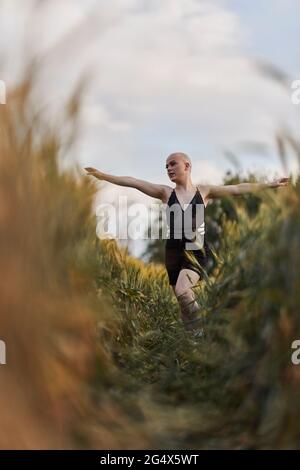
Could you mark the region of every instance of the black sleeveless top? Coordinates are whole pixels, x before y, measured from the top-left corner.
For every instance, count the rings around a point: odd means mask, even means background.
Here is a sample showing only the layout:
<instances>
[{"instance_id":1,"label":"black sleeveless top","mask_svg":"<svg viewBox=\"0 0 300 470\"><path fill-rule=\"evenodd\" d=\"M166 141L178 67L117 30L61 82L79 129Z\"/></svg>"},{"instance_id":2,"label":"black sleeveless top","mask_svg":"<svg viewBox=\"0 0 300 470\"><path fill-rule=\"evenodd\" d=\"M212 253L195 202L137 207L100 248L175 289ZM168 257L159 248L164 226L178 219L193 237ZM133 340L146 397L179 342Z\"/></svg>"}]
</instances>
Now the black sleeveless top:
<instances>
[{"instance_id":1,"label":"black sleeveless top","mask_svg":"<svg viewBox=\"0 0 300 470\"><path fill-rule=\"evenodd\" d=\"M204 218L205 214L205 207L203 199L197 187L195 195L183 211L174 188L168 201L166 211L168 233L167 231L166 249L170 248L200 250L204 247L207 254L210 250L205 235L205 222Z\"/></svg>"}]
</instances>

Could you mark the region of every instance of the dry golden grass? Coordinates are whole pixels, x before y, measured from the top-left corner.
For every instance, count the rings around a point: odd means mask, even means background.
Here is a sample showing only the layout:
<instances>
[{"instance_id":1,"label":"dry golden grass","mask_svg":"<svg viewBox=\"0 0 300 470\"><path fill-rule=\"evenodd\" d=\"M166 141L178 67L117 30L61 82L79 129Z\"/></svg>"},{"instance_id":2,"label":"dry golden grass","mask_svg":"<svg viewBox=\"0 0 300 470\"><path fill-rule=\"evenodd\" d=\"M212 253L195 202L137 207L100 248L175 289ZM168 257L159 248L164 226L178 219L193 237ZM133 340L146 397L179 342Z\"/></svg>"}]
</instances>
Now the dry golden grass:
<instances>
[{"instance_id":1,"label":"dry golden grass","mask_svg":"<svg viewBox=\"0 0 300 470\"><path fill-rule=\"evenodd\" d=\"M114 369L109 348L98 340L97 324L104 325L112 332L117 328L117 318L98 295L94 280L96 266L95 221L90 208L96 189L93 183L82 177L79 170L60 172L58 155L62 147L62 141L71 143L78 112L79 94L72 96L67 106L69 135L63 137L55 130L47 128L38 114L34 115L29 102L33 76L9 93L6 106L1 106L0 127L0 238L0 309L1 313L0 336L6 343L8 364L1 366L0 385L0 401L1 415L0 448L69 448L80 447L115 448L146 445L141 431L132 428L130 421L99 386L96 391L92 385L96 375L99 381L105 383Z\"/></svg>"}]
</instances>

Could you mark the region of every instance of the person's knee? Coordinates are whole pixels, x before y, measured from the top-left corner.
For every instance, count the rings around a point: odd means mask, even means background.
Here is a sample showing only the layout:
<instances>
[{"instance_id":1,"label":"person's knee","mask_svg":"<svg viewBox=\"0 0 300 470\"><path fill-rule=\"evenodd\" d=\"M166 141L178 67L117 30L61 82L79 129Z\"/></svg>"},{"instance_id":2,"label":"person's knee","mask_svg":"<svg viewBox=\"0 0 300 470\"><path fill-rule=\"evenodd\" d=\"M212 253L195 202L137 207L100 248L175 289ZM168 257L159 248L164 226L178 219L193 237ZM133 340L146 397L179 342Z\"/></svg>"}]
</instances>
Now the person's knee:
<instances>
[{"instance_id":1,"label":"person's knee","mask_svg":"<svg viewBox=\"0 0 300 470\"><path fill-rule=\"evenodd\" d=\"M177 287L179 288L176 288L176 294L177 300L180 306L181 311L183 315L190 314L191 314L199 310L199 306L195 298L195 296L193 291L190 286L185 288L181 287Z\"/></svg>"},{"instance_id":2,"label":"person's knee","mask_svg":"<svg viewBox=\"0 0 300 470\"><path fill-rule=\"evenodd\" d=\"M175 295L178 297L185 297L189 296L190 297L194 297L194 291L191 285L186 283L178 283L175 287Z\"/></svg>"},{"instance_id":3,"label":"person's knee","mask_svg":"<svg viewBox=\"0 0 300 470\"><path fill-rule=\"evenodd\" d=\"M179 287L176 286L174 290L175 290L175 294L178 300L179 300L192 297L193 292L192 291L190 288L186 287L179 286Z\"/></svg>"},{"instance_id":4,"label":"person's knee","mask_svg":"<svg viewBox=\"0 0 300 470\"><path fill-rule=\"evenodd\" d=\"M177 300L180 306L185 309L188 308L193 308L193 305L196 303L195 298L193 291L189 288L185 289L177 289L176 294Z\"/></svg>"}]
</instances>

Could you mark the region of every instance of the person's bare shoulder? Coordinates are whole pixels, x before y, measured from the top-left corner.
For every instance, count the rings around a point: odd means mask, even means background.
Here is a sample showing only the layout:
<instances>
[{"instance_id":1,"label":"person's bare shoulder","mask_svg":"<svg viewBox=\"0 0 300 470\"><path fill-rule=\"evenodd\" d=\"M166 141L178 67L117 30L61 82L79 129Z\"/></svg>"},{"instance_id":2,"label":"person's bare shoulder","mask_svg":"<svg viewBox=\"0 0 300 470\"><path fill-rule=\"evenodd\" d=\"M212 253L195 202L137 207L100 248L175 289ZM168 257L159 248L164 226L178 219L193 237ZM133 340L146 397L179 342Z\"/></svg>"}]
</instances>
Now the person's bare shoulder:
<instances>
[{"instance_id":1,"label":"person's bare shoulder","mask_svg":"<svg viewBox=\"0 0 300 470\"><path fill-rule=\"evenodd\" d=\"M168 201L173 190L173 188L169 186L165 185L161 185L163 189L163 196L161 198L162 202L166 204Z\"/></svg>"},{"instance_id":2,"label":"person's bare shoulder","mask_svg":"<svg viewBox=\"0 0 300 470\"><path fill-rule=\"evenodd\" d=\"M201 194L203 201L205 205L205 207L210 199L209 194L211 185L207 184L199 184L197 185Z\"/></svg>"}]
</instances>

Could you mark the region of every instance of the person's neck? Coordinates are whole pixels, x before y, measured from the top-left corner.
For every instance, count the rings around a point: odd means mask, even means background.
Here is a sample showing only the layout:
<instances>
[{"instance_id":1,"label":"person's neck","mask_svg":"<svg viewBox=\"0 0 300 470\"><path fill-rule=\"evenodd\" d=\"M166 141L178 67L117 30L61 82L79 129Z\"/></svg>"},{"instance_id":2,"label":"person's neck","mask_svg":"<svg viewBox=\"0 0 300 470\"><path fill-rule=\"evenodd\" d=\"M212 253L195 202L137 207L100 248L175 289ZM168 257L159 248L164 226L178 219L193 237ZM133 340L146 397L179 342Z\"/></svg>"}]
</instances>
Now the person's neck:
<instances>
[{"instance_id":1,"label":"person's neck","mask_svg":"<svg viewBox=\"0 0 300 470\"><path fill-rule=\"evenodd\" d=\"M185 191L189 192L195 191L196 187L193 184L191 180L189 180L183 183L180 183L176 184L176 188L174 189L181 191Z\"/></svg>"}]
</instances>

